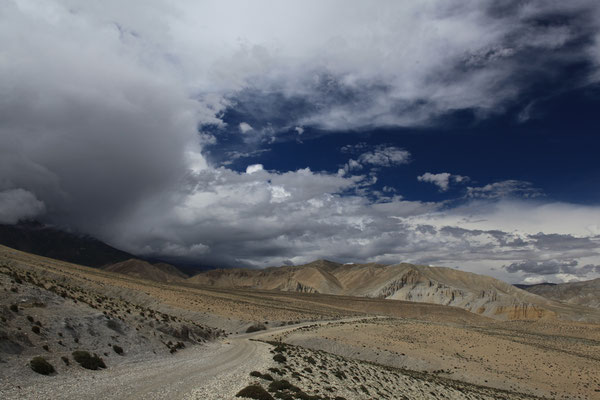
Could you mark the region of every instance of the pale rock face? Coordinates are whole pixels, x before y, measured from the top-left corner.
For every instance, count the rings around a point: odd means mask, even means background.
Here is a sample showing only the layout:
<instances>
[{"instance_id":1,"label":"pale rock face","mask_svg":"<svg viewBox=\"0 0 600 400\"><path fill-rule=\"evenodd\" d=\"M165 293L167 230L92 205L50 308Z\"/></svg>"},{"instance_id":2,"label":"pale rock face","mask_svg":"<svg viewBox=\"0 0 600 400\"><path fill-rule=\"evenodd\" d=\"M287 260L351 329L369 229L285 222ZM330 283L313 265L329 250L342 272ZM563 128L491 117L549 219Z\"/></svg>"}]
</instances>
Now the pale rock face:
<instances>
[{"instance_id":1,"label":"pale rock face","mask_svg":"<svg viewBox=\"0 0 600 400\"><path fill-rule=\"evenodd\" d=\"M447 268L401 264L388 266L379 264L340 264L323 260L319 260L305 265L276 267L259 270L233 269L229 270L215 270L201 273L187 280L191 283L221 287L243 287L260 289L379 298L444 305L461 308L474 313L501 320L526 319L549 319L556 318L576 320L585 320L599 318L593 310L575 305L568 306L539 296L517 288L505 282L489 277Z\"/></svg>"}]
</instances>

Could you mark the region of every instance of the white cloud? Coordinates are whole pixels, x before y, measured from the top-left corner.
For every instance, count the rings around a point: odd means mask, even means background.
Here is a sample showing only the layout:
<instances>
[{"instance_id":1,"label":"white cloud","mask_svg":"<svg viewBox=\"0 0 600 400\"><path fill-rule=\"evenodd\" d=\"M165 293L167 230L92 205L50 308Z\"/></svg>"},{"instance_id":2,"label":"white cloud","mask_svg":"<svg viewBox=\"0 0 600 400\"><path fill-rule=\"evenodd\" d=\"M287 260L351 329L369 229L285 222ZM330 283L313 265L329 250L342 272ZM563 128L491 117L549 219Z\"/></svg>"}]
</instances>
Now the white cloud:
<instances>
[{"instance_id":1,"label":"white cloud","mask_svg":"<svg viewBox=\"0 0 600 400\"><path fill-rule=\"evenodd\" d=\"M264 169L262 164L255 164L247 166L246 170L246 174L252 174L261 171L265 170Z\"/></svg>"},{"instance_id":2,"label":"white cloud","mask_svg":"<svg viewBox=\"0 0 600 400\"><path fill-rule=\"evenodd\" d=\"M198 242L207 247L198 259L207 263L236 266L260 266L279 265L288 259L297 264L324 257L343 262L409 262L453 267L459 265L463 270L488 274L513 282L544 274L545 279L561 281L566 270L570 278L584 279L599 276L600 272L585 265L600 265L600 238L589 233L590 221L600 222L600 208L556 203L542 203L532 200L472 200L458 207L449 208L443 203L428 203L403 200L400 196L381 197L378 201L369 200L360 193L368 182L368 177L349 177L315 172L305 169L283 173L264 171L260 174L245 174L222 168L201 171L192 177L189 192L177 200L171 211L160 214L153 209L140 210L121 222L116 239L132 251L146 251L159 248L166 241L185 249ZM571 263L567 269L549 269L535 266L551 266L562 261ZM501 268L513 264L532 268ZM191 257L182 252L180 257Z\"/></svg>"},{"instance_id":3,"label":"white cloud","mask_svg":"<svg viewBox=\"0 0 600 400\"><path fill-rule=\"evenodd\" d=\"M451 173L446 173L432 174L428 172L417 177L418 181L425 182L429 182L434 184L438 186L442 192L448 190Z\"/></svg>"},{"instance_id":4,"label":"white cloud","mask_svg":"<svg viewBox=\"0 0 600 400\"><path fill-rule=\"evenodd\" d=\"M343 174L358 170L368 166L375 167L391 167L409 163L411 159L411 155L407 150L392 146L385 146L377 146L374 150L365 152L359 155L357 159L351 159L339 170L338 174ZM361 144L354 146L345 146L342 148L342 152L347 153L356 152L360 150L364 150L367 146L363 144Z\"/></svg>"},{"instance_id":5,"label":"white cloud","mask_svg":"<svg viewBox=\"0 0 600 400\"><path fill-rule=\"evenodd\" d=\"M253 127L249 124L245 122L243 122L239 124L239 129L241 133L246 133L253 130Z\"/></svg>"},{"instance_id":6,"label":"white cloud","mask_svg":"<svg viewBox=\"0 0 600 400\"><path fill-rule=\"evenodd\" d=\"M469 177L458 175L454 175L446 172L434 174L429 172L427 172L422 175L417 177L417 180L421 182L428 182L438 186L440 191L447 191L449 188L451 180L456 183L463 183L469 181Z\"/></svg>"},{"instance_id":7,"label":"white cloud","mask_svg":"<svg viewBox=\"0 0 600 400\"><path fill-rule=\"evenodd\" d=\"M410 153L403 149L391 146L387 147L380 147L372 151L361 154L358 160L361 164L369 164L374 166L389 167L397 165L406 164L410 162Z\"/></svg>"},{"instance_id":8,"label":"white cloud","mask_svg":"<svg viewBox=\"0 0 600 400\"><path fill-rule=\"evenodd\" d=\"M304 128L300 126L295 127L294 130L299 134L297 135L302 135L304 132Z\"/></svg>"}]
</instances>

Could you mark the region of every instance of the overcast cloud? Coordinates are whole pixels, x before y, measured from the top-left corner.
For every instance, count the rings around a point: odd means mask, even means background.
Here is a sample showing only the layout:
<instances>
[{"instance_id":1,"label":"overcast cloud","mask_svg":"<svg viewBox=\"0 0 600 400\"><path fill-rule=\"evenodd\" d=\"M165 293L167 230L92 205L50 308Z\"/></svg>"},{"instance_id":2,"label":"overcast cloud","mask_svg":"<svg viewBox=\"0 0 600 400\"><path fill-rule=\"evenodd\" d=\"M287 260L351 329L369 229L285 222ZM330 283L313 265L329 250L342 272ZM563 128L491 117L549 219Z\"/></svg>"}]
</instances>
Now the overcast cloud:
<instances>
[{"instance_id":1,"label":"overcast cloud","mask_svg":"<svg viewBox=\"0 0 600 400\"><path fill-rule=\"evenodd\" d=\"M458 206L405 200L399 195L375 193L368 189L377 177L369 171L410 162L410 152L394 146L353 152L342 175L304 169L283 173L253 166L245 174L207 164L201 147L219 140L219 131L228 129L221 116L228 107L239 107L255 118L231 128L252 141L274 136L286 128L302 134L307 126L330 130L394 126L426 126L452 110L472 109L482 118L507 106L540 74L551 74L568 59L598 63L598 3L592 0L511 2L502 8L492 1L463 1L459 5L440 0L378 3L340 1L170 2L154 0L123 2L111 1L11 0L0 2L0 222L11 223L22 218L36 218L89 233L132 252L224 265L264 266L327 257L342 261L416 262L455 266L518 281L509 274L554 273L551 279L590 277L597 269L578 274L577 265L599 265L600 208L540 201L541 192L533 184L511 180L470 185L465 195L471 200ZM539 24L534 21L557 12L570 17L572 24ZM452 179L427 179L445 190ZM571 245L564 249L564 241L536 235L561 234ZM591 82L600 78L596 70L581 81ZM281 112L292 103L295 113ZM461 234L445 227L466 229Z\"/></svg>"}]
</instances>

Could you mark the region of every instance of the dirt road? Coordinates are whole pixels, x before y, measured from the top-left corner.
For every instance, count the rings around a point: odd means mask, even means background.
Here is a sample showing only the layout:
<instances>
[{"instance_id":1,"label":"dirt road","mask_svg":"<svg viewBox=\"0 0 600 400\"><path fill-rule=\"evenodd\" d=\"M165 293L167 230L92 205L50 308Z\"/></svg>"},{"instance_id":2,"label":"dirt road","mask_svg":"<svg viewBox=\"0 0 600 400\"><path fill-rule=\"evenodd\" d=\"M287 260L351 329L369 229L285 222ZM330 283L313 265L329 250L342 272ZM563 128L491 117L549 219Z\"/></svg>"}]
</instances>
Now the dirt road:
<instances>
[{"instance_id":1,"label":"dirt road","mask_svg":"<svg viewBox=\"0 0 600 400\"><path fill-rule=\"evenodd\" d=\"M30 377L21 377L13 382L3 382L0 386L0 399L44 399L53 398L70 399L95 398L110 399L230 399L250 381L249 373L254 370L267 370L273 363L269 345L252 339L270 336L275 333L280 333L314 323L305 323L235 336L201 346L196 346L167 357L155 357L143 360L133 360L98 371L88 371L74 366L72 375L62 374L51 376L43 376L32 373ZM322 321L317 324L324 324L331 321ZM357 320L351 317L348 321Z\"/></svg>"}]
</instances>

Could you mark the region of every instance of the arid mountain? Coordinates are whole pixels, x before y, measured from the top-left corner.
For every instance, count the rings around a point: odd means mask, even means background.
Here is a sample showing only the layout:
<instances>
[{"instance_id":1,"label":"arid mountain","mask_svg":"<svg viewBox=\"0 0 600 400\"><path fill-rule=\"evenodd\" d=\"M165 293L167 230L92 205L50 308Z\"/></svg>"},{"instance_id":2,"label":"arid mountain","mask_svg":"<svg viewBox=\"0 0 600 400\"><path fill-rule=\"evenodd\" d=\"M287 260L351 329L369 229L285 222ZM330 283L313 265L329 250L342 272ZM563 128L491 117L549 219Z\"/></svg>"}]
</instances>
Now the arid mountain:
<instances>
[{"instance_id":1,"label":"arid mountain","mask_svg":"<svg viewBox=\"0 0 600 400\"><path fill-rule=\"evenodd\" d=\"M55 259L92 267L99 267L134 258L131 254L117 249L103 242L89 236L82 236L60 230L35 222L28 222L14 225L0 225L0 244L22 251Z\"/></svg>"},{"instance_id":2,"label":"arid mountain","mask_svg":"<svg viewBox=\"0 0 600 400\"><path fill-rule=\"evenodd\" d=\"M479 314L502 320L555 318L584 319L586 314L576 306L563 304L538 296L491 277L440 267L432 267L407 264L390 265L372 264L340 264L324 260L320 260L300 266L273 267L262 270L232 269L226 270L222 269L203 272L189 279L189 283L224 288L230 287L317 293L399 300L439 304L457 307Z\"/></svg>"},{"instance_id":3,"label":"arid mountain","mask_svg":"<svg viewBox=\"0 0 600 400\"><path fill-rule=\"evenodd\" d=\"M543 284L533 285L523 288L529 292L550 299L567 303L596 308L600 308L600 278L593 280L578 282L555 284Z\"/></svg>"},{"instance_id":4,"label":"arid mountain","mask_svg":"<svg viewBox=\"0 0 600 400\"><path fill-rule=\"evenodd\" d=\"M185 280L188 276L172 265L164 263L158 263L154 264L134 258L114 264L106 266L102 268L106 271L114 272L127 275L134 277L162 282L180 282Z\"/></svg>"}]
</instances>

